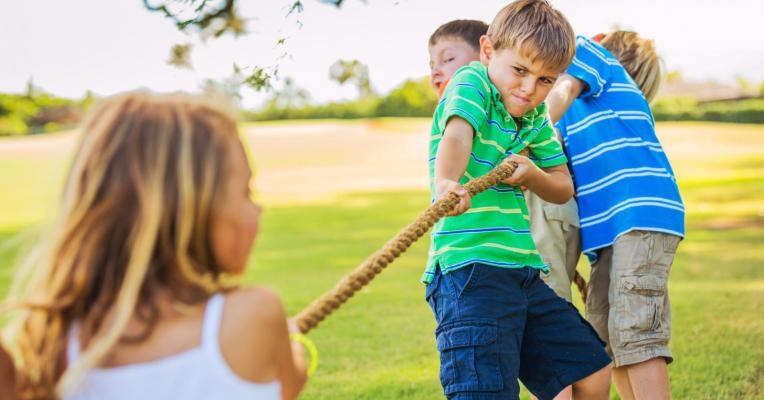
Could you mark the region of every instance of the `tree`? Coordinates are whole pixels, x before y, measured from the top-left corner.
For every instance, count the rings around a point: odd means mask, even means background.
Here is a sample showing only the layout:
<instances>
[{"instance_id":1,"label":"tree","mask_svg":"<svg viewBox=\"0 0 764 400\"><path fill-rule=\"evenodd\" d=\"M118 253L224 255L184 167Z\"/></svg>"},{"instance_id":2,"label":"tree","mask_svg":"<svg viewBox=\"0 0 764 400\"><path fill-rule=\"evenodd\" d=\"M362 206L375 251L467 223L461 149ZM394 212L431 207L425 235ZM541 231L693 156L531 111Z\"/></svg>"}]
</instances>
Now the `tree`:
<instances>
[{"instance_id":1,"label":"tree","mask_svg":"<svg viewBox=\"0 0 764 400\"><path fill-rule=\"evenodd\" d=\"M187 32L191 30L196 32L202 40L213 39L229 33L236 37L248 34L247 25L250 19L242 17L238 11L236 0L143 0L144 7L151 12L161 13L173 22L179 30ZM278 71L278 64L271 67L264 67L257 65L242 68L234 67L234 76L247 72L246 76L242 77L242 83L258 91L271 88L271 77L277 77ZM190 43L173 45L168 63L181 68L192 68L190 57L192 47ZM289 0L289 5L285 17L303 12L304 7L303 2L299 0ZM333 5L339 8L345 0L318 0L322 3ZM286 38L277 40L277 45L283 45ZM297 24L302 25L298 19Z\"/></svg>"},{"instance_id":2,"label":"tree","mask_svg":"<svg viewBox=\"0 0 764 400\"><path fill-rule=\"evenodd\" d=\"M242 97L240 93L241 84L240 77L234 76L220 80L209 79L205 79L200 86L201 91L207 98L218 99L229 102L237 107L241 106Z\"/></svg>"},{"instance_id":3,"label":"tree","mask_svg":"<svg viewBox=\"0 0 764 400\"><path fill-rule=\"evenodd\" d=\"M410 79L392 90L388 95L381 100L376 112L380 116L431 116L437 104L437 97L431 86L429 77L425 77L418 79Z\"/></svg>"},{"instance_id":4,"label":"tree","mask_svg":"<svg viewBox=\"0 0 764 400\"><path fill-rule=\"evenodd\" d=\"M754 93L753 85L749 80L744 77L738 74L735 78L739 88L746 94L750 94L749 95Z\"/></svg>"},{"instance_id":5,"label":"tree","mask_svg":"<svg viewBox=\"0 0 764 400\"><path fill-rule=\"evenodd\" d=\"M359 61L354 59L355 60L337 60L330 68L329 75L330 79L337 82L341 85L350 82L356 86L359 92L359 98L365 98L374 95L369 78L369 72L368 67Z\"/></svg>"},{"instance_id":6,"label":"tree","mask_svg":"<svg viewBox=\"0 0 764 400\"><path fill-rule=\"evenodd\" d=\"M310 95L306 90L297 86L291 78L288 77L284 79L284 84L281 90L275 91L273 95L267 102L266 108L271 109L293 109L305 107L310 102Z\"/></svg>"}]
</instances>

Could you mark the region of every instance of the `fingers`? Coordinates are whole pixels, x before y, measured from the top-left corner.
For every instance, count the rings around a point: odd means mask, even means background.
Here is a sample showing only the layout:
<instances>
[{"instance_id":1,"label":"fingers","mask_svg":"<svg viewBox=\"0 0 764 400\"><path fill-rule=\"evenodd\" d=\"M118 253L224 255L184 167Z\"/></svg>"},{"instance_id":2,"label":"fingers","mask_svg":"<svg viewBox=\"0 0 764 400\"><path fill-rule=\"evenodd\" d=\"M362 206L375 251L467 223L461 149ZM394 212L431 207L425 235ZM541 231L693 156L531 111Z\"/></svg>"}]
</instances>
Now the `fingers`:
<instances>
[{"instance_id":1,"label":"fingers","mask_svg":"<svg viewBox=\"0 0 764 400\"><path fill-rule=\"evenodd\" d=\"M503 181L506 184L513 186L517 186L521 185L520 178L516 170L512 175Z\"/></svg>"},{"instance_id":2,"label":"fingers","mask_svg":"<svg viewBox=\"0 0 764 400\"><path fill-rule=\"evenodd\" d=\"M447 216L455 216L460 215L467 211L471 206L471 198L467 190L460 186L459 185L459 189L452 191L459 197L459 201L455 207Z\"/></svg>"},{"instance_id":3,"label":"fingers","mask_svg":"<svg viewBox=\"0 0 764 400\"><path fill-rule=\"evenodd\" d=\"M454 209L447 214L447 216L454 216L459 215L467 211L471 206L471 197L468 191L457 182L453 181L444 180L438 183L437 198L441 198L449 193L453 193L458 197L458 201Z\"/></svg>"},{"instance_id":4,"label":"fingers","mask_svg":"<svg viewBox=\"0 0 764 400\"><path fill-rule=\"evenodd\" d=\"M515 162L519 165L525 164L529 162L530 162L529 158L520 154L514 153L504 159L506 160Z\"/></svg>"},{"instance_id":5,"label":"fingers","mask_svg":"<svg viewBox=\"0 0 764 400\"><path fill-rule=\"evenodd\" d=\"M287 325L290 333L300 333L300 330L298 326L295 318L288 318L287 321Z\"/></svg>"}]
</instances>

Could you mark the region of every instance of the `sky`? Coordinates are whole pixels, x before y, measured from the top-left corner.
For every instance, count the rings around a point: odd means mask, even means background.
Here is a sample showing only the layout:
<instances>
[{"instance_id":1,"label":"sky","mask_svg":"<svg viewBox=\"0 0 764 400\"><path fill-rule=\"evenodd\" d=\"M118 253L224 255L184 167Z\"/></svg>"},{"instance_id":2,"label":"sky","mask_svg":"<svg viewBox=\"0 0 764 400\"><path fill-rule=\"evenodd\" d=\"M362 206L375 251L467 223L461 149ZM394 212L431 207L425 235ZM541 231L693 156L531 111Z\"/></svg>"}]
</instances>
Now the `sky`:
<instances>
[{"instance_id":1,"label":"sky","mask_svg":"<svg viewBox=\"0 0 764 400\"><path fill-rule=\"evenodd\" d=\"M4 0L0 18L0 92L23 92L29 79L46 91L60 96L78 98L88 90L103 96L143 87L158 91L197 91L204 79L222 79L231 74L233 64L266 66L278 64L281 77L291 77L298 87L306 88L315 102L354 98L358 94L352 86L341 86L328 79L329 67L339 59L357 59L368 66L372 84L379 93L385 93L409 78L428 75L427 38L438 26L453 19L481 19L489 22L506 1L481 0L469 1L425 0L346 0L340 9L314 0L303 0L305 8L301 14L285 17L289 0L239 0L241 16L247 17L249 34L237 39L229 36L203 42L196 36L179 32L170 20L146 10L141 0ZM616 27L633 30L654 40L667 71L679 70L686 79L733 83L738 75L758 85L764 78L764 0L641 0L551 0L552 4L566 15L577 34L590 36ZM166 64L171 46L177 43L191 43L193 70L180 70ZM268 95L246 89L242 91L245 107L257 107ZM275 45L279 38L288 38L283 46ZM286 51L288 58L278 58Z\"/></svg>"}]
</instances>

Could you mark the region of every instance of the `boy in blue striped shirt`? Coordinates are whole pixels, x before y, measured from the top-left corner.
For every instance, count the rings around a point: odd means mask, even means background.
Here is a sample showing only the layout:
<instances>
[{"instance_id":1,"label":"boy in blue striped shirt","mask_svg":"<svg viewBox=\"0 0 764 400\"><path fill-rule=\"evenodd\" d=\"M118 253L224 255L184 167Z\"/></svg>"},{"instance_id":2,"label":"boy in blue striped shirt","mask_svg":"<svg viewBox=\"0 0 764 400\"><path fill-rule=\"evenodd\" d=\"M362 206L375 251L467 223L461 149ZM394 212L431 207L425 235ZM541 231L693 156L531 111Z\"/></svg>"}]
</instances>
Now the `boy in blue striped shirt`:
<instances>
[{"instance_id":1,"label":"boy in blue striped shirt","mask_svg":"<svg viewBox=\"0 0 764 400\"><path fill-rule=\"evenodd\" d=\"M576 188L583 248L592 265L585 315L606 342L614 362L613 377L623 399L663 399L669 397L667 364L673 360L668 346L671 324L670 307L667 289L668 274L679 242L684 235L684 209L672 169L655 134L653 117L648 104L655 96L660 80L660 66L652 41L640 38L635 32L616 31L590 39L578 36L575 56L565 75L559 79L547 98L552 122L559 120L557 125L565 147Z\"/></svg>"}]
</instances>

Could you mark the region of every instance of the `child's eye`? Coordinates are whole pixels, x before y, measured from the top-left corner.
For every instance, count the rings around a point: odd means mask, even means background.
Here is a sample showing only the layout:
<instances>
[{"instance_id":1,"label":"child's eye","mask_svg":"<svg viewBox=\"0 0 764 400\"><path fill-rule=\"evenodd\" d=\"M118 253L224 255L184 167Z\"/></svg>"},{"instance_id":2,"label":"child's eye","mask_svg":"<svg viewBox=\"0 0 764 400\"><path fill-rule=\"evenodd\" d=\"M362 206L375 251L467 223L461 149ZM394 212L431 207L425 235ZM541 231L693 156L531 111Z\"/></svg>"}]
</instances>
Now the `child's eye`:
<instances>
[{"instance_id":1,"label":"child's eye","mask_svg":"<svg viewBox=\"0 0 764 400\"><path fill-rule=\"evenodd\" d=\"M519 67L513 67L513 68L517 74L518 74L522 75L525 71L525 70Z\"/></svg>"},{"instance_id":2,"label":"child's eye","mask_svg":"<svg viewBox=\"0 0 764 400\"><path fill-rule=\"evenodd\" d=\"M449 58L448 58L444 61L447 62L451 62L455 60L455 57L451 57Z\"/></svg>"},{"instance_id":3,"label":"child's eye","mask_svg":"<svg viewBox=\"0 0 764 400\"><path fill-rule=\"evenodd\" d=\"M550 78L541 78L540 80L543 84L547 85L551 85L554 84L554 80Z\"/></svg>"}]
</instances>

